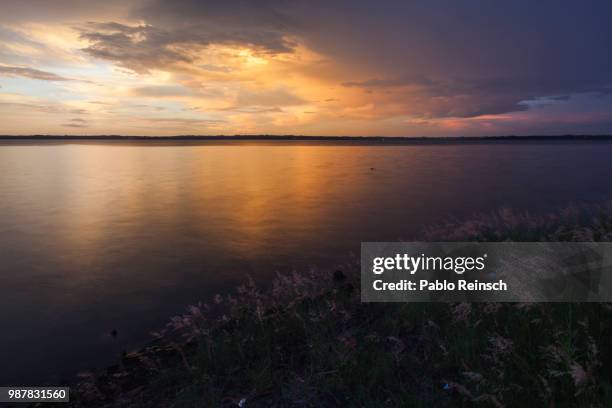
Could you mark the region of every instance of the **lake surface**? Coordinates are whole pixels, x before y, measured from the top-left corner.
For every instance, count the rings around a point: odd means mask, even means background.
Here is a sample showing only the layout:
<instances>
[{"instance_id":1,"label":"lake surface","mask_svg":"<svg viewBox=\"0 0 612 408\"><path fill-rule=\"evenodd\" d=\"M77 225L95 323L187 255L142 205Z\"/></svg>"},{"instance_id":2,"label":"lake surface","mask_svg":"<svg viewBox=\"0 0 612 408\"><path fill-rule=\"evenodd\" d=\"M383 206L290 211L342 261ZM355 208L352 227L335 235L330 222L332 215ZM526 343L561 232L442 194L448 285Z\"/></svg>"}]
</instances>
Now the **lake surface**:
<instances>
[{"instance_id":1,"label":"lake surface","mask_svg":"<svg viewBox=\"0 0 612 408\"><path fill-rule=\"evenodd\" d=\"M0 385L52 383L72 378L77 371L113 363L120 353L148 341L150 331L160 328L170 316L181 312L185 306L231 290L249 274L265 283L278 271L317 267L332 267L358 255L361 241L388 241L417 238L424 227L451 217L461 218L506 207L540 213L574 202L591 202L612 198L612 143L504 143L383 145L350 143L243 142L199 143L25 143L1 142L0 155ZM119 331L116 339L109 334L112 329Z\"/></svg>"}]
</instances>

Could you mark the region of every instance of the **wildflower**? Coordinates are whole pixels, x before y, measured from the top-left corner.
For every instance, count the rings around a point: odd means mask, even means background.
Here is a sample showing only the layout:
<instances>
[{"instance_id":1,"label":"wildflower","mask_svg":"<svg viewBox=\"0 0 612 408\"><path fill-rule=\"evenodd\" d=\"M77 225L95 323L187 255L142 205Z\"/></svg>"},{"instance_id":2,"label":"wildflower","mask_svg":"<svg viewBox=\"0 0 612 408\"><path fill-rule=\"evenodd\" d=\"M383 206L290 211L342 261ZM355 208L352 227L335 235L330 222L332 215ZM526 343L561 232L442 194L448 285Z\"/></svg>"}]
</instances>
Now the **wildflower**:
<instances>
[{"instance_id":1,"label":"wildflower","mask_svg":"<svg viewBox=\"0 0 612 408\"><path fill-rule=\"evenodd\" d=\"M502 304L500 303L488 302L485 306L483 310L484 313L488 315L493 315L497 313L502 306Z\"/></svg>"},{"instance_id":2,"label":"wildflower","mask_svg":"<svg viewBox=\"0 0 612 408\"><path fill-rule=\"evenodd\" d=\"M197 304L199 305L192 305L188 306L187 310L191 315L191 317L196 318L203 318L203 316L201 308L201 304Z\"/></svg>"},{"instance_id":3,"label":"wildflower","mask_svg":"<svg viewBox=\"0 0 612 408\"><path fill-rule=\"evenodd\" d=\"M387 340L392 343L392 347L391 351L396 361L399 361L400 354L404 351L405 347L405 343L400 339L396 337L392 336L387 336Z\"/></svg>"},{"instance_id":4,"label":"wildflower","mask_svg":"<svg viewBox=\"0 0 612 408\"><path fill-rule=\"evenodd\" d=\"M513 344L512 340L503 337L497 334L493 336L489 337L490 347L490 351L494 354L509 354L512 350Z\"/></svg>"},{"instance_id":5,"label":"wildflower","mask_svg":"<svg viewBox=\"0 0 612 408\"><path fill-rule=\"evenodd\" d=\"M466 371L462 373L464 374L463 375L471 381L475 382L479 382L482 381L483 377L482 374L476 372Z\"/></svg>"},{"instance_id":6,"label":"wildflower","mask_svg":"<svg viewBox=\"0 0 612 408\"><path fill-rule=\"evenodd\" d=\"M262 303L260 300L257 300L256 302L256 306L255 313L259 321L261 321L263 320L264 310Z\"/></svg>"},{"instance_id":7,"label":"wildflower","mask_svg":"<svg viewBox=\"0 0 612 408\"><path fill-rule=\"evenodd\" d=\"M177 331L182 329L185 328L185 322L181 316L173 316L168 324L168 327L170 327L174 330Z\"/></svg>"},{"instance_id":8,"label":"wildflower","mask_svg":"<svg viewBox=\"0 0 612 408\"><path fill-rule=\"evenodd\" d=\"M571 365L570 370L570 374L574 382L574 385L578 386L587 382L588 380L588 374L580 364L576 362L575 362Z\"/></svg>"},{"instance_id":9,"label":"wildflower","mask_svg":"<svg viewBox=\"0 0 612 408\"><path fill-rule=\"evenodd\" d=\"M300 286L304 284L305 282L305 280L303 276L296 271L293 271L292 276L293 284L296 286Z\"/></svg>"},{"instance_id":10,"label":"wildflower","mask_svg":"<svg viewBox=\"0 0 612 408\"><path fill-rule=\"evenodd\" d=\"M228 295L227 300L230 305L235 306L238 304L238 300L232 296L230 295Z\"/></svg>"},{"instance_id":11,"label":"wildflower","mask_svg":"<svg viewBox=\"0 0 612 408\"><path fill-rule=\"evenodd\" d=\"M453 321L456 322L468 323L472 308L470 303L464 302L454 305L452 311L453 315Z\"/></svg>"},{"instance_id":12,"label":"wildflower","mask_svg":"<svg viewBox=\"0 0 612 408\"><path fill-rule=\"evenodd\" d=\"M566 360L566 356L564 351L557 345L553 345L546 347L546 349L545 350L548 356L551 361L556 363L560 363Z\"/></svg>"},{"instance_id":13,"label":"wildflower","mask_svg":"<svg viewBox=\"0 0 612 408\"><path fill-rule=\"evenodd\" d=\"M442 351L444 356L448 356L449 353L447 347L445 346L441 343L438 344L438 345Z\"/></svg>"},{"instance_id":14,"label":"wildflower","mask_svg":"<svg viewBox=\"0 0 612 408\"><path fill-rule=\"evenodd\" d=\"M157 366L155 362L150 358L146 356L140 356L139 359L139 361L143 367L149 370L153 370L157 369Z\"/></svg>"},{"instance_id":15,"label":"wildflower","mask_svg":"<svg viewBox=\"0 0 612 408\"><path fill-rule=\"evenodd\" d=\"M151 334L150 335L158 339L161 339L163 337L163 333L162 332L154 331L149 333Z\"/></svg>"},{"instance_id":16,"label":"wildflower","mask_svg":"<svg viewBox=\"0 0 612 408\"><path fill-rule=\"evenodd\" d=\"M357 341L354 338L350 337L341 336L337 338L340 342L342 342L345 347L349 349L355 349L357 345Z\"/></svg>"},{"instance_id":17,"label":"wildflower","mask_svg":"<svg viewBox=\"0 0 612 408\"><path fill-rule=\"evenodd\" d=\"M588 347L589 353L592 359L596 359L596 358L598 354L598 348L596 343L592 336L588 336Z\"/></svg>"},{"instance_id":18,"label":"wildflower","mask_svg":"<svg viewBox=\"0 0 612 408\"><path fill-rule=\"evenodd\" d=\"M438 323L437 325L434 321L433 321L429 319L426 324L426 328L439 329Z\"/></svg>"},{"instance_id":19,"label":"wildflower","mask_svg":"<svg viewBox=\"0 0 612 408\"><path fill-rule=\"evenodd\" d=\"M458 383L452 382L447 382L445 385L445 389L457 391L458 393L471 399L473 398L472 393L464 386Z\"/></svg>"}]
</instances>

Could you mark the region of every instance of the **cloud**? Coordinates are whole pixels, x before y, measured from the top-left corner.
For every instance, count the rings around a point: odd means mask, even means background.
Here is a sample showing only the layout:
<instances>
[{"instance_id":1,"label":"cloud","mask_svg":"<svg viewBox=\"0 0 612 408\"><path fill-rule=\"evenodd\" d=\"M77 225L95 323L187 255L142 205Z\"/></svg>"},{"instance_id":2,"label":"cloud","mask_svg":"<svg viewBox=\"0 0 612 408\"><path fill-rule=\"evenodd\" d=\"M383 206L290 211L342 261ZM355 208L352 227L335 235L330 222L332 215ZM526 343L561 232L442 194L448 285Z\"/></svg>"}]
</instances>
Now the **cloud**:
<instances>
[{"instance_id":1,"label":"cloud","mask_svg":"<svg viewBox=\"0 0 612 408\"><path fill-rule=\"evenodd\" d=\"M432 80L424 76L422 77L412 77L414 78L407 77L384 79L377 78L360 81L351 81L342 83L343 86L348 87L375 88L397 87L410 86L429 86L435 84Z\"/></svg>"},{"instance_id":2,"label":"cloud","mask_svg":"<svg viewBox=\"0 0 612 408\"><path fill-rule=\"evenodd\" d=\"M90 44L82 50L93 57L112 61L138 73L146 73L153 69L161 69L183 64L195 64L198 51L211 45L223 45L245 47L264 54L273 55L293 52L298 43L296 37L299 31L301 17L296 7L301 4L303 0L262 0L257 2L248 0L178 0L170 2L161 0L148 0L134 3L128 17L143 23L132 25L110 20L106 22L93 22L80 27L81 38ZM229 68L203 62L196 67L213 72L228 72Z\"/></svg>"},{"instance_id":3,"label":"cloud","mask_svg":"<svg viewBox=\"0 0 612 408\"><path fill-rule=\"evenodd\" d=\"M277 89L254 91L244 89L240 90L235 102L235 105L239 107L252 106L293 106L305 104L306 101L292 93L288 90L283 88L277 88Z\"/></svg>"},{"instance_id":4,"label":"cloud","mask_svg":"<svg viewBox=\"0 0 612 408\"><path fill-rule=\"evenodd\" d=\"M258 1L244 0L178 0L170 2L162 0L152 0L139 7L131 14L135 17L140 18L156 26L172 29L174 33L184 36L188 33L198 41L208 43L230 43L248 45L260 48L268 52L275 53L290 52L294 45L287 37L297 22L291 14L293 4L296 0L262 0Z\"/></svg>"},{"instance_id":5,"label":"cloud","mask_svg":"<svg viewBox=\"0 0 612 408\"><path fill-rule=\"evenodd\" d=\"M40 70L32 68L14 66L0 65L0 76L15 76L47 81L67 81L71 79L69 79L50 72Z\"/></svg>"},{"instance_id":6,"label":"cloud","mask_svg":"<svg viewBox=\"0 0 612 408\"><path fill-rule=\"evenodd\" d=\"M525 112L543 112L551 106L568 106L567 102L578 100L570 109L595 110L591 102L612 93L612 56L610 52L612 2L595 0L585 4L568 0L557 0L497 2L440 0L382 0L373 4L371 0L173 0L112 0L109 9L92 0L37 0L27 1L7 0L0 4L0 59L0 74L54 81L69 79L38 68L53 66L41 57L59 59L62 52L73 53L74 66L61 66L77 78L87 78L88 72L117 87L125 101L111 114L123 113L143 98L173 99L167 110L187 111L197 105L199 111L212 111L239 127L248 120L249 129L259 126L285 126L289 132L299 132L307 121L323 133L352 125L358 131L367 128L385 133L390 122L394 122L393 132L401 132L400 124L411 123L407 130L439 126L448 132L447 124L468 123L469 132L480 126L489 131L498 125L489 116L506 116L534 124L536 117ZM72 82L63 86L65 92L92 92L85 99L115 100L115 96L94 85ZM525 129L509 120L503 124L503 132ZM550 127L569 128L567 123L549 119ZM163 126L197 126L189 121L167 123ZM70 41L52 31L59 27ZM67 27L76 27L77 33L65 34ZM48 36L41 34L41 26L50 28ZM73 60L66 58L61 61L72 65ZM107 69L111 64L125 69Z\"/></svg>"},{"instance_id":7,"label":"cloud","mask_svg":"<svg viewBox=\"0 0 612 408\"><path fill-rule=\"evenodd\" d=\"M207 131L209 129L217 129L225 123L225 120L211 119L185 118L176 117L157 117L153 118L140 118L141 126L159 130L167 130L181 132L191 132L198 133Z\"/></svg>"},{"instance_id":8,"label":"cloud","mask_svg":"<svg viewBox=\"0 0 612 408\"><path fill-rule=\"evenodd\" d=\"M162 69L181 64L194 64L198 53L201 49L214 44L234 45L252 48L264 53L273 54L292 52L295 43L288 38L283 16L276 12L268 0L260 3L233 0L228 2L208 1L190 1L181 0L171 3L159 1L152 2L132 13L147 22L139 25L127 25L112 21L103 23L91 22L80 28L81 38L90 44L82 50L93 57L112 61L138 73L146 73L153 69ZM228 72L227 67L218 67L211 64L200 64L199 68L213 72Z\"/></svg>"},{"instance_id":9,"label":"cloud","mask_svg":"<svg viewBox=\"0 0 612 408\"><path fill-rule=\"evenodd\" d=\"M434 79L426 76L404 77L382 79L378 78L342 83L345 88L359 88L372 95L371 99L377 99L375 93L379 94L380 103L385 104L404 105L404 114L416 117L434 118L439 117L464 117L464 118L523 111L534 105L530 101L543 100L550 102L568 100L571 94L587 93L601 95L610 94L610 87L602 85L598 86L588 80L526 77L520 78L507 77L493 78L468 78L462 79L454 77ZM393 113L399 113L397 109Z\"/></svg>"},{"instance_id":10,"label":"cloud","mask_svg":"<svg viewBox=\"0 0 612 408\"><path fill-rule=\"evenodd\" d=\"M65 127L76 128L84 128L89 127L85 124L79 123L75 123L71 122L69 123L65 123L61 125Z\"/></svg>"},{"instance_id":11,"label":"cloud","mask_svg":"<svg viewBox=\"0 0 612 408\"><path fill-rule=\"evenodd\" d=\"M177 63L192 63L191 50L172 47L179 44L187 45L188 43L147 25L130 26L111 22L109 23L90 23L81 29L81 39L87 40L89 44L83 51L93 57L112 61L124 67L140 73L148 73L150 69L160 69L169 67Z\"/></svg>"},{"instance_id":12,"label":"cloud","mask_svg":"<svg viewBox=\"0 0 612 408\"><path fill-rule=\"evenodd\" d=\"M21 102L18 100L11 101L10 99L5 101L0 101L0 108L5 108L4 111L14 110L24 115L34 113L39 113L44 114L50 117L60 117L63 115L86 115L90 112L86 110L78 108L74 108L66 104L50 100L46 101L25 101Z\"/></svg>"},{"instance_id":13,"label":"cloud","mask_svg":"<svg viewBox=\"0 0 612 408\"><path fill-rule=\"evenodd\" d=\"M248 113L252 114L267 113L280 113L284 112L280 107L276 106L271 107L253 106L240 107L236 106L232 106L224 108L217 110L224 111L230 111L240 113Z\"/></svg>"},{"instance_id":14,"label":"cloud","mask_svg":"<svg viewBox=\"0 0 612 408\"><path fill-rule=\"evenodd\" d=\"M66 109L58 104L46 104L14 102L4 102L0 101L0 106L3 106L7 108L13 108L26 111L32 111L51 114L66 113Z\"/></svg>"},{"instance_id":15,"label":"cloud","mask_svg":"<svg viewBox=\"0 0 612 408\"><path fill-rule=\"evenodd\" d=\"M195 96L198 94L194 90L178 85L161 85L157 86L148 86L138 87L131 89L130 93L135 96L150 97L174 97Z\"/></svg>"}]
</instances>

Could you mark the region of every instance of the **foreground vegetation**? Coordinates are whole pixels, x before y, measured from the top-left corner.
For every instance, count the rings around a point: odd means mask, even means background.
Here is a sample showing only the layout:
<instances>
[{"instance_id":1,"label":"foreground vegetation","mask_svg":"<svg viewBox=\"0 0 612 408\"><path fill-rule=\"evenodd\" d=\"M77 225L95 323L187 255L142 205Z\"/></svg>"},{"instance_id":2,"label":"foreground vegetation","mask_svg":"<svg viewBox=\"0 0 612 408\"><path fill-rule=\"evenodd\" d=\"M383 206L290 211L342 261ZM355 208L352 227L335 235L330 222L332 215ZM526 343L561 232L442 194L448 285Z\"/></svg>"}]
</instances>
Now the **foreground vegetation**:
<instances>
[{"instance_id":1,"label":"foreground vegetation","mask_svg":"<svg viewBox=\"0 0 612 408\"><path fill-rule=\"evenodd\" d=\"M184 315L174 317L149 347L124 356L121 364L99 373L83 374L73 402L76 406L151 407L307 407L346 406L369 407L481 406L612 407L612 307L607 304L361 304L356 265L347 265L335 271L315 271L287 276L279 275L270 290L260 291L251 280L230 296L217 295L210 303L191 306ZM612 237L612 206L569 208L542 218L506 211L464 222L451 222L429 229L424 236L429 240L526 241L609 241Z\"/></svg>"}]
</instances>

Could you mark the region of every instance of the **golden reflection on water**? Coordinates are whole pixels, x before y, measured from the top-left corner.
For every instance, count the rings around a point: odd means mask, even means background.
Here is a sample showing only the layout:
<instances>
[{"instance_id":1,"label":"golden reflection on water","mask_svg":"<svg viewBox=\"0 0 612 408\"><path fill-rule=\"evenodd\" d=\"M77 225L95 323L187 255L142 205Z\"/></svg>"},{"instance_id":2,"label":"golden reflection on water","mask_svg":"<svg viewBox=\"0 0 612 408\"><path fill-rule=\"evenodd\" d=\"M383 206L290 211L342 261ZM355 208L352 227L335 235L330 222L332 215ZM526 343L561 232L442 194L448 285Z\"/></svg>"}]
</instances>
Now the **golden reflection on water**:
<instances>
[{"instance_id":1,"label":"golden reflection on water","mask_svg":"<svg viewBox=\"0 0 612 408\"><path fill-rule=\"evenodd\" d=\"M153 251L178 240L184 245L197 243L203 247L222 250L229 245L247 258L273 250L275 241L291 238L293 232L301 229L300 237L307 240L324 239L321 223L333 226L338 206L329 203L343 201L350 208L350 203L364 199L363 189L371 176L367 163L356 175L354 163L362 158L360 151L368 147L355 147L350 155L344 155L344 147L337 146L323 149L319 146L290 145L272 146L259 145L231 146L223 145L201 146L134 146L77 144L36 149L24 167L32 168L36 162L37 177L48 177L49 184L44 185L45 215L53 218L54 226L45 229L57 250L82 270L77 279L86 279L91 265L100 255L100 248L105 248L109 257L131 249L134 256L147 256L147 251ZM330 171L337 176L330 180Z\"/></svg>"},{"instance_id":2,"label":"golden reflection on water","mask_svg":"<svg viewBox=\"0 0 612 408\"><path fill-rule=\"evenodd\" d=\"M78 269L78 282L97 274L129 273L132 260L138 260L139 269L158 269L166 262L188 259L201 264L227 256L247 262L293 253L305 247L320 254L319 248L357 248L361 240L405 238L423 225L459 210L471 212L516 198L530 200L524 194L523 172L529 171L531 180L544 170L547 182L535 189L562 188L553 174L567 166L558 156L576 152L576 147L558 147L555 154L541 154L550 148L533 146L397 146L271 143L226 143L193 145L84 143L16 146L1 146L0 152L5 215L0 221L9 234L13 229L25 245L39 245L39 253L66 266L66 273ZM170 278L162 272L151 274L149 284L154 285Z\"/></svg>"},{"instance_id":3,"label":"golden reflection on water","mask_svg":"<svg viewBox=\"0 0 612 408\"><path fill-rule=\"evenodd\" d=\"M180 145L163 144L155 145L89 143L39 146L4 146L0 152L11 179L3 183L13 216L43 245L69 263L80 267L79 279L85 279L102 257L115 260L108 268L116 268L131 257L152 258L160 254L170 257L193 251L212 257L225 253L238 253L245 261L326 240L354 240L388 237L401 238L402 230L392 231L398 224L407 224L400 217L425 221L436 213L478 202L478 197L463 192L475 189L495 191L499 181L508 178L509 192L521 185L512 183L512 174L503 173L505 162L512 166L513 156L524 154L520 147L509 147L491 155L491 146L406 146L328 145L276 143ZM470 174L475 174L478 186L471 185Z\"/></svg>"}]
</instances>

